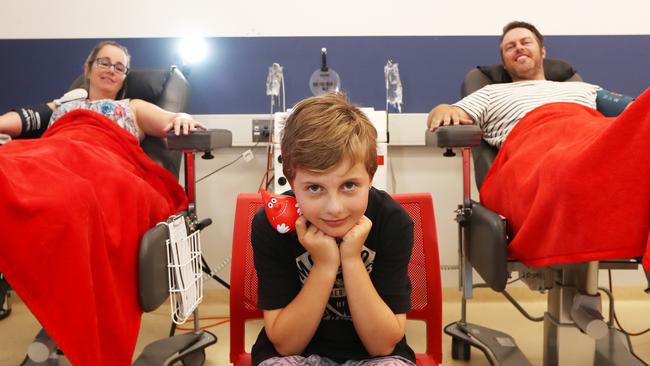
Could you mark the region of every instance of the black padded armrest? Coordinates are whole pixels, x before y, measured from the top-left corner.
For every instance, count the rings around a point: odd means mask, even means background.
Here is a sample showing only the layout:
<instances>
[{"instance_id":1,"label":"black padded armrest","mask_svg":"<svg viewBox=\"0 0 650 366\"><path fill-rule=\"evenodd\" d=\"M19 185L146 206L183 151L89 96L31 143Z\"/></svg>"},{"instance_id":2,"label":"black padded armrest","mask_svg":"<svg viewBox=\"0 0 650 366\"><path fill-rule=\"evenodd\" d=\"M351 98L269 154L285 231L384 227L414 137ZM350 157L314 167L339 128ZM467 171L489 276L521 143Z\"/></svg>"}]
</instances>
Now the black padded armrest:
<instances>
[{"instance_id":1,"label":"black padded armrest","mask_svg":"<svg viewBox=\"0 0 650 366\"><path fill-rule=\"evenodd\" d=\"M482 136L482 131L477 125L471 124L473 125L465 125L445 126L437 127L434 131L426 130L425 139L426 146L430 146L443 148L466 147L472 147L480 144Z\"/></svg>"},{"instance_id":2,"label":"black padded armrest","mask_svg":"<svg viewBox=\"0 0 650 366\"><path fill-rule=\"evenodd\" d=\"M505 289L508 276L507 269L507 245L508 241L505 220L499 215L483 206L479 203L472 201L472 209L470 219L470 247L468 252L469 260L473 267L493 290L501 292Z\"/></svg>"},{"instance_id":3,"label":"black padded armrest","mask_svg":"<svg viewBox=\"0 0 650 366\"><path fill-rule=\"evenodd\" d=\"M231 131L220 129L209 129L207 130L197 130L187 135L175 135L173 130L170 131L167 136L167 147L172 150L188 151L201 151L205 152L213 150L217 148L230 147L232 146L232 135Z\"/></svg>"}]
</instances>

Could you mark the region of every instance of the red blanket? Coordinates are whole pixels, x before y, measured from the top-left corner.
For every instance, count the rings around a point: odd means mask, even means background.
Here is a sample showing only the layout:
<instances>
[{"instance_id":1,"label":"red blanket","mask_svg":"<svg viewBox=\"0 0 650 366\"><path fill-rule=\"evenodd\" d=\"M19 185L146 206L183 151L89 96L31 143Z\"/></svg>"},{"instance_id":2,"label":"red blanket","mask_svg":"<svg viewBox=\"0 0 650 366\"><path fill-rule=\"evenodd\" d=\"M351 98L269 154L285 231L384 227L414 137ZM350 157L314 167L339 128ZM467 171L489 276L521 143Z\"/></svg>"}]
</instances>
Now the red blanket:
<instances>
[{"instance_id":1,"label":"red blanket","mask_svg":"<svg viewBox=\"0 0 650 366\"><path fill-rule=\"evenodd\" d=\"M93 112L77 110L65 115L39 139L13 141L0 147L0 270L46 330L74 365L130 365L139 330L141 313L137 297L137 256L139 241L145 231L187 205L186 195L172 175L149 159L139 146L136 138L102 115Z\"/></svg>"},{"instance_id":2,"label":"red blanket","mask_svg":"<svg viewBox=\"0 0 650 366\"><path fill-rule=\"evenodd\" d=\"M643 264L646 270L650 270L650 129L650 88L617 118L606 118L596 111L575 104L557 103L539 107L525 116L512 131L506 140L485 180L480 192L481 200L484 205L507 218L512 239L509 248L510 256L532 266L539 266L586 261L644 256Z\"/></svg>"}]
</instances>

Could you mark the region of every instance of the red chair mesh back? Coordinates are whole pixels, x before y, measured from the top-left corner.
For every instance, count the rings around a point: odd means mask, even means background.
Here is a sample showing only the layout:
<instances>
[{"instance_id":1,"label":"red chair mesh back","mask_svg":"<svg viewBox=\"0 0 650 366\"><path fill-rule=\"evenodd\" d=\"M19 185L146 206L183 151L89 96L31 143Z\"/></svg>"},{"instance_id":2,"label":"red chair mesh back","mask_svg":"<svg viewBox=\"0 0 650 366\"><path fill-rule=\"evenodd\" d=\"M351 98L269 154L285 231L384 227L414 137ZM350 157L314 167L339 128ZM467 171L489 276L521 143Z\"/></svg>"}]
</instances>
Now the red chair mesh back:
<instances>
[{"instance_id":1,"label":"red chair mesh back","mask_svg":"<svg viewBox=\"0 0 650 366\"><path fill-rule=\"evenodd\" d=\"M251 226L253 217L263 205L260 195L256 193L240 193L237 199L234 223L232 252L230 302L230 361L234 364L245 351L245 320L262 318L262 312L257 309L257 276L253 260L253 253L251 245Z\"/></svg>"},{"instance_id":2,"label":"red chair mesh back","mask_svg":"<svg viewBox=\"0 0 650 366\"><path fill-rule=\"evenodd\" d=\"M407 315L409 319L426 321L427 330L426 353L417 355L418 363L424 365L440 364L442 360L442 314L440 271L439 258L433 205L430 193L420 194L397 194L392 197L403 206L414 222L414 244L408 271L412 286L412 309ZM255 193L238 194L234 224L231 273L230 308L230 361L236 365L241 361L250 362L250 355L245 355L244 344L245 321L249 319L260 319L263 313L257 309L257 278L250 241L252 218L263 205L260 195Z\"/></svg>"},{"instance_id":3,"label":"red chair mesh back","mask_svg":"<svg viewBox=\"0 0 650 366\"><path fill-rule=\"evenodd\" d=\"M420 320L426 322L426 351L424 355L418 355L418 364L440 364L442 360L442 305L439 257L433 204L430 193L415 193L413 194L394 194L393 198L404 207L414 224L413 248L408 271L412 286L412 292L411 296L412 308L407 315L408 319Z\"/></svg>"},{"instance_id":4,"label":"red chair mesh back","mask_svg":"<svg viewBox=\"0 0 650 366\"><path fill-rule=\"evenodd\" d=\"M247 220L248 224L246 233L247 237L246 241L247 245L243 248L244 252L244 297L242 305L249 311L257 311L257 291L258 283L257 274L254 266L253 251L251 245L251 223L254 216L263 206L261 199L258 203L258 200L251 202L247 205L248 211Z\"/></svg>"}]
</instances>

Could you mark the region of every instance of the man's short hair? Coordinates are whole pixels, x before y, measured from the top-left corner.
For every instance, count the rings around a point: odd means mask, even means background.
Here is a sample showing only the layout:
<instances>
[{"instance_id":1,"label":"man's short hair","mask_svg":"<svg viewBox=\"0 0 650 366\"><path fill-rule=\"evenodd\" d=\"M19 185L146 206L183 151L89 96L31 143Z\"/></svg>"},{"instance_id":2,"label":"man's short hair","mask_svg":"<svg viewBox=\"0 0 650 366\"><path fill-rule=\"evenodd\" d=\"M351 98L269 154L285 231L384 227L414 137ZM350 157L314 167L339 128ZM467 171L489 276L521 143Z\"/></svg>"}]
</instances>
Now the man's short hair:
<instances>
[{"instance_id":1,"label":"man's short hair","mask_svg":"<svg viewBox=\"0 0 650 366\"><path fill-rule=\"evenodd\" d=\"M377 131L368 118L359 108L349 102L345 94L337 93L329 93L324 95L307 98L297 104L287 119L282 133L281 150L284 174L291 183L295 179L296 169L303 169L313 172L322 172L333 167L345 158L349 158L354 163L363 162L371 180L377 168Z\"/></svg>"},{"instance_id":2,"label":"man's short hair","mask_svg":"<svg viewBox=\"0 0 650 366\"><path fill-rule=\"evenodd\" d=\"M505 35L511 30L517 28L523 28L527 29L533 33L539 44L540 48L544 46L544 38L543 36L534 25L523 21L513 21L504 26L500 39L500 42L502 42Z\"/></svg>"}]
</instances>

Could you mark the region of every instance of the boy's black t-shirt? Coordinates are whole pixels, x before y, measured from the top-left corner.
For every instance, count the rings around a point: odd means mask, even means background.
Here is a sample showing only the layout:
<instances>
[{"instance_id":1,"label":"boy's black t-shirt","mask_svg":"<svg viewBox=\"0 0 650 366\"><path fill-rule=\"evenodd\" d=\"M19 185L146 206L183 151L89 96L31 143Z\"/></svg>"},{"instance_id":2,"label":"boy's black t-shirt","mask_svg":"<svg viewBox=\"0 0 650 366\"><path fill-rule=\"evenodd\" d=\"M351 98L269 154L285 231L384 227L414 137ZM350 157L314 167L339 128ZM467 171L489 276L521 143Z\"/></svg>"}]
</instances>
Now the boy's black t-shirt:
<instances>
[{"instance_id":1,"label":"boy's black t-shirt","mask_svg":"<svg viewBox=\"0 0 650 366\"><path fill-rule=\"evenodd\" d=\"M409 216L399 203L395 202L386 192L371 188L369 194L368 205L365 214L372 222L372 227L361 253L373 284L380 296L395 314L407 313L411 306L410 296L411 286L408 276L408 267L413 241L413 224ZM258 276L258 307L264 311L286 307L297 295L312 266L309 255L299 242L295 231L287 234L279 234L270 224L262 208L253 219L251 236L254 255L254 261ZM329 358L341 363L347 360L358 360L371 358L356 332L351 319L343 284L343 278L340 269L326 309L314 336L302 354L306 357L313 354ZM269 358L279 356L263 328L252 348L252 362L254 366ZM396 346L392 355L398 355L415 362L414 353L403 338Z\"/></svg>"}]
</instances>

